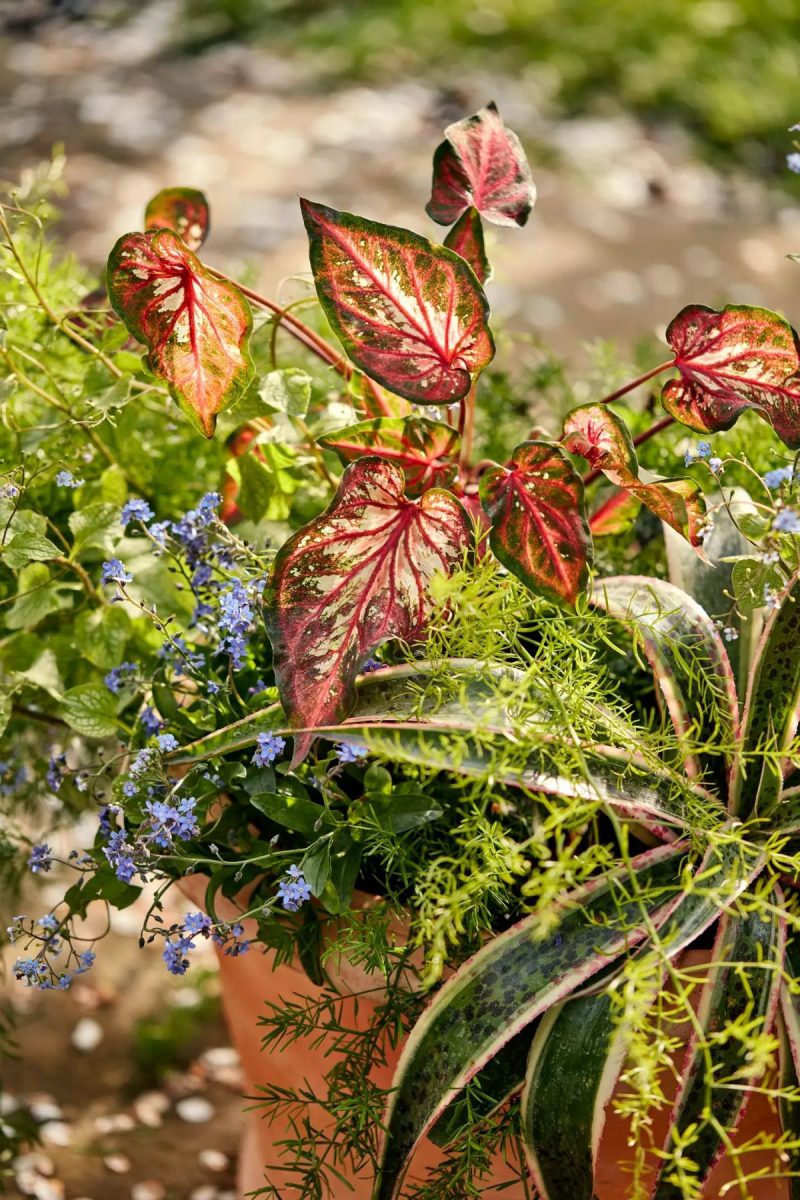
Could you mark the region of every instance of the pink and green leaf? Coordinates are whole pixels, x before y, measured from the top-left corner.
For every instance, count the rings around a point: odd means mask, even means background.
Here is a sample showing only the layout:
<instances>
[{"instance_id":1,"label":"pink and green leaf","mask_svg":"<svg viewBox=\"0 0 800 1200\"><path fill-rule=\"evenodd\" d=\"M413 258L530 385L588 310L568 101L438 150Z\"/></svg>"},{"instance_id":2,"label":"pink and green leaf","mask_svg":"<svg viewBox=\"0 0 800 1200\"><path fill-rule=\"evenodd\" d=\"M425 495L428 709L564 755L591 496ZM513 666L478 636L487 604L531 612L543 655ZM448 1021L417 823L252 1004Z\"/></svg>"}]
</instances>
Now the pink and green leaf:
<instances>
[{"instance_id":1,"label":"pink and green leaf","mask_svg":"<svg viewBox=\"0 0 800 1200\"><path fill-rule=\"evenodd\" d=\"M445 424L415 416L401 419L383 418L373 419L326 435L318 439L321 446L337 452L343 463L349 464L366 455L376 455L401 467L405 476L407 494L417 495L432 487L445 487L453 481L456 473L460 439L456 430Z\"/></svg>"},{"instance_id":2,"label":"pink and green leaf","mask_svg":"<svg viewBox=\"0 0 800 1200\"><path fill-rule=\"evenodd\" d=\"M686 849L679 845L651 850L633 860L632 868L639 885L635 898L629 891L631 878L626 868L609 873L569 896L545 920L535 913L487 943L446 982L412 1030L399 1061L387 1116L382 1166L373 1200L395 1200L416 1145L465 1085L513 1037L553 1005L561 1001L644 938L644 913L657 920L659 913L674 906L668 899L678 885L678 865Z\"/></svg>"},{"instance_id":3,"label":"pink and green leaf","mask_svg":"<svg viewBox=\"0 0 800 1200\"><path fill-rule=\"evenodd\" d=\"M743 720L742 754L732 781L731 812L738 816L747 818L755 811L762 817L775 810L780 802L783 785L782 755L786 754L796 732L800 707L800 573L789 585L779 606L773 610L765 625L750 678Z\"/></svg>"},{"instance_id":4,"label":"pink and green leaf","mask_svg":"<svg viewBox=\"0 0 800 1200\"><path fill-rule=\"evenodd\" d=\"M732 667L717 625L691 597L669 582L637 576L618 576L600 580L594 589L593 603L617 619L632 626L640 637L676 733L686 743L686 768L690 775L703 777L721 797L726 795L728 771L739 734L739 708Z\"/></svg>"},{"instance_id":5,"label":"pink and green leaf","mask_svg":"<svg viewBox=\"0 0 800 1200\"><path fill-rule=\"evenodd\" d=\"M526 1157L539 1200L593 1200L596 1162L608 1103L624 1063L628 1039L626 1028L616 1020L608 992L575 998L545 1016L536 1032L527 1067L527 1077L522 1099L522 1122Z\"/></svg>"},{"instance_id":6,"label":"pink and green leaf","mask_svg":"<svg viewBox=\"0 0 800 1200\"><path fill-rule=\"evenodd\" d=\"M752 1088L759 1084L763 1069L753 1070L748 1045L737 1037L724 1037L724 1031L734 1025L756 1023L760 1032L769 1033L774 1025L778 1006L786 938L786 922L780 915L784 903L779 894L772 894L773 911L766 913L755 910L741 916L726 914L721 919L712 955L709 978L702 992L697 1018L704 1032L702 1049L697 1031L690 1041L680 1072L682 1083L671 1115L670 1130L684 1134L694 1127L693 1138L680 1150L698 1166L697 1183L701 1189L726 1147L718 1129L733 1133L742 1117ZM680 1200L685 1193L666 1162L656 1187L654 1200ZM733 1080L739 1080L740 1086L730 1086Z\"/></svg>"},{"instance_id":7,"label":"pink and green leaf","mask_svg":"<svg viewBox=\"0 0 800 1200\"><path fill-rule=\"evenodd\" d=\"M145 214L145 230L169 229L176 233L189 249L196 252L207 238L210 224L209 206L205 195L199 190L188 188L169 188L161 191L148 203Z\"/></svg>"},{"instance_id":8,"label":"pink and green leaf","mask_svg":"<svg viewBox=\"0 0 800 1200\"><path fill-rule=\"evenodd\" d=\"M530 441L515 448L510 467L493 467L484 472L480 480L480 495L483 506L492 523L489 542L496 557L533 592L541 593L558 602L573 605L586 585L591 554L591 540L584 509L583 484L566 455L557 447L547 442Z\"/></svg>"},{"instance_id":9,"label":"pink and green leaf","mask_svg":"<svg viewBox=\"0 0 800 1200\"><path fill-rule=\"evenodd\" d=\"M680 378L668 381L662 390L662 403L666 411L681 423L698 432L712 432L729 429L745 410L754 409L790 448L800 448L800 344L793 328L781 317L767 309L735 304L718 311L697 304L684 308L669 325L666 337L675 354L674 365Z\"/></svg>"},{"instance_id":10,"label":"pink and green leaf","mask_svg":"<svg viewBox=\"0 0 800 1200\"><path fill-rule=\"evenodd\" d=\"M118 240L108 260L107 285L111 303L131 333L148 347L148 365L155 375L165 380L179 406L206 437L213 436L217 415L237 400L249 386L255 370L248 346L253 316L246 300L235 286L212 275L173 231L166 229L151 233L131 233Z\"/></svg>"},{"instance_id":11,"label":"pink and green leaf","mask_svg":"<svg viewBox=\"0 0 800 1200\"><path fill-rule=\"evenodd\" d=\"M474 207L470 207L462 215L444 239L444 245L463 257L471 267L480 283L484 284L491 276L491 268L486 254L484 236L480 215Z\"/></svg>"},{"instance_id":12,"label":"pink and green leaf","mask_svg":"<svg viewBox=\"0 0 800 1200\"><path fill-rule=\"evenodd\" d=\"M592 468L603 472L611 482L633 495L663 521L687 539L702 557L702 536L706 523L706 512L701 488L692 480L682 479L645 482L639 479L639 464L630 434L624 423L607 405L593 403L573 409L564 420L563 444L568 452L585 458Z\"/></svg>"},{"instance_id":13,"label":"pink and green leaf","mask_svg":"<svg viewBox=\"0 0 800 1200\"><path fill-rule=\"evenodd\" d=\"M370 377L402 398L424 405L447 405L465 397L480 372L494 357L494 344L488 325L488 303L474 272L458 254L407 230L377 223L304 200L300 202L309 239L311 264L319 299L331 326L351 360Z\"/></svg>"},{"instance_id":14,"label":"pink and green leaf","mask_svg":"<svg viewBox=\"0 0 800 1200\"><path fill-rule=\"evenodd\" d=\"M415 501L404 496L404 476L398 465L370 456L348 466L330 508L291 537L277 555L265 602L267 625L273 647L276 680L290 726L296 731L294 763L303 760L317 728L337 722L350 712L355 702L354 680L367 658L383 643L396 637L410 643L422 637L434 606L429 587L435 574L448 574L462 563L471 541L470 523L460 503L448 492L434 488Z\"/></svg>"},{"instance_id":15,"label":"pink and green leaf","mask_svg":"<svg viewBox=\"0 0 800 1200\"><path fill-rule=\"evenodd\" d=\"M518 137L506 127L494 102L474 115L447 127L444 140L434 153L432 193L426 212L439 224L451 225L471 206L490 222L509 226L525 224L535 201L536 193L526 156Z\"/></svg>"},{"instance_id":16,"label":"pink and green leaf","mask_svg":"<svg viewBox=\"0 0 800 1200\"><path fill-rule=\"evenodd\" d=\"M635 520L641 507L641 500L631 493L615 488L612 493L603 498L589 517L589 528L593 537L613 536L628 530Z\"/></svg>"}]
</instances>

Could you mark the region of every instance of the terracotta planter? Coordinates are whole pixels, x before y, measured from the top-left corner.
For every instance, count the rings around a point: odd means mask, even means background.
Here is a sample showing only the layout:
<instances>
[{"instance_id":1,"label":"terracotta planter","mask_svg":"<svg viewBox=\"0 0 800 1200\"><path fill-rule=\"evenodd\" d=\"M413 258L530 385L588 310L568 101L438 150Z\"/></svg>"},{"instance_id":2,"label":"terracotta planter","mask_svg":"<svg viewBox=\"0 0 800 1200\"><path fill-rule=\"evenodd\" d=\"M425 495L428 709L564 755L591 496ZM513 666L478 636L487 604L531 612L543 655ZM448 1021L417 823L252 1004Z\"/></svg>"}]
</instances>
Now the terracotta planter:
<instances>
[{"instance_id":1,"label":"terracotta planter","mask_svg":"<svg viewBox=\"0 0 800 1200\"><path fill-rule=\"evenodd\" d=\"M268 1002L279 1004L283 999L318 995L318 990L299 965L284 965L273 969L272 954L250 953L236 959L219 953L222 999L232 1042L240 1056L249 1097L257 1097L259 1086L267 1083L288 1088L307 1084L315 1094L325 1094L324 1077L331 1064L324 1039L299 1039L282 1051L263 1052L258 1022ZM238 1187L242 1197L265 1185L265 1169L281 1163L275 1146L292 1133L287 1122L277 1119L269 1124L256 1109L244 1115L245 1124L238 1171ZM631 1178L624 1165L632 1157L626 1143L627 1127L610 1109L601 1145L597 1200L624 1200ZM723 1160L714 1171L703 1200L717 1200L725 1183L734 1183L726 1195L734 1200L789 1200L788 1182L773 1178L749 1183L745 1194L736 1187L733 1164ZM763 1096L753 1095L735 1142L745 1142L766 1131L773 1140L780 1136L779 1122L769 1101ZM508 1187L515 1174L498 1158L489 1190L482 1193L486 1200L524 1200L522 1186ZM374 986L374 981L343 959L329 973L343 996ZM409 1180L423 1181L428 1171L441 1160L441 1151L427 1141L420 1147L409 1174ZM760 1168L773 1174L777 1169L773 1153L748 1154L744 1161L748 1175ZM205 881L197 877L184 880L181 888L193 903L202 904ZM350 1200L371 1200L371 1179L351 1179ZM357 1015L351 1007L344 1017L365 1025L372 1005L361 997ZM654 1118L655 1144L662 1144L670 1114L666 1110ZM388 1067L374 1072L374 1080L388 1088L399 1050ZM220 915L233 921L237 911L222 900ZM282 1173L273 1171L270 1180L281 1193ZM691 961L700 961L702 954L691 954Z\"/></svg>"}]
</instances>

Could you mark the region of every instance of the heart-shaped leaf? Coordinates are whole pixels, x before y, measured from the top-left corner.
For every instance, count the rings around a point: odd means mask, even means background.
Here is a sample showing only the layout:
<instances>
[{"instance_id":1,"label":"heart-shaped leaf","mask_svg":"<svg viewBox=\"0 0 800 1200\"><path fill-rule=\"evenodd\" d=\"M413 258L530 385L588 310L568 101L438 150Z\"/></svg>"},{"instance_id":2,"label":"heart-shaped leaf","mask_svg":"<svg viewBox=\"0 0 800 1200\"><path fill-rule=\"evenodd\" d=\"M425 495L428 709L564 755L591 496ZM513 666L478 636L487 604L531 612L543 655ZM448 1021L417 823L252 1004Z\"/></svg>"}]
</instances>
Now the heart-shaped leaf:
<instances>
[{"instance_id":1,"label":"heart-shaped leaf","mask_svg":"<svg viewBox=\"0 0 800 1200\"><path fill-rule=\"evenodd\" d=\"M325 513L297 532L278 552L266 601L267 624L274 651L274 671L289 724L299 731L295 739L295 763L303 759L313 738L312 729L341 719L355 704L354 678L374 649L393 637L413 642L422 635L433 606L428 587L435 573L449 574L463 559L470 542L470 523L460 503L445 490L429 490L416 502L405 497L403 472L397 465L369 456L347 467L334 500Z\"/></svg>"},{"instance_id":2,"label":"heart-shaped leaf","mask_svg":"<svg viewBox=\"0 0 800 1200\"><path fill-rule=\"evenodd\" d=\"M581 406L571 411L565 419L563 429L563 444L570 453L580 455L594 468L603 472L610 481L633 495L663 521L687 539L702 554L702 538L706 523L706 512L702 492L698 484L688 479L663 480L647 483L640 480L638 461L630 434L622 420L606 405L594 403Z\"/></svg>"},{"instance_id":3,"label":"heart-shaped leaf","mask_svg":"<svg viewBox=\"0 0 800 1200\"><path fill-rule=\"evenodd\" d=\"M112 305L132 334L149 348L148 364L153 372L167 382L171 393L185 413L207 438L213 436L217 414L233 403L249 385L255 372L248 346L253 317L247 301L233 284L213 277L173 231L165 229L152 233L131 233L118 240L108 260L107 283Z\"/></svg>"},{"instance_id":4,"label":"heart-shaped leaf","mask_svg":"<svg viewBox=\"0 0 800 1200\"><path fill-rule=\"evenodd\" d=\"M403 398L425 405L451 404L466 395L478 373L493 359L494 344L487 322L488 302L472 270L459 255L407 230L377 223L302 200L301 207L310 242L310 258L318 295L332 328L353 362L369 376Z\"/></svg>"},{"instance_id":5,"label":"heart-shaped leaf","mask_svg":"<svg viewBox=\"0 0 800 1200\"><path fill-rule=\"evenodd\" d=\"M485 471L480 480L481 502L492 523L490 546L501 563L535 592L540 592L559 602L574 604L580 591L585 588L591 551L591 541L584 510L583 483L566 456L558 447L546 442L533 441L524 443L514 450L510 468L496 467Z\"/></svg>"},{"instance_id":6,"label":"heart-shaped leaf","mask_svg":"<svg viewBox=\"0 0 800 1200\"><path fill-rule=\"evenodd\" d=\"M145 230L169 229L176 233L192 251L198 250L208 235L210 223L209 207L205 195L199 190L188 188L169 188L161 191L148 203L145 213Z\"/></svg>"},{"instance_id":7,"label":"heart-shaped leaf","mask_svg":"<svg viewBox=\"0 0 800 1200\"><path fill-rule=\"evenodd\" d=\"M444 239L444 245L458 254L468 262L481 284L485 283L491 276L491 268L486 254L483 229L479 212L473 207L469 207L463 214Z\"/></svg>"},{"instance_id":8,"label":"heart-shaped leaf","mask_svg":"<svg viewBox=\"0 0 800 1200\"><path fill-rule=\"evenodd\" d=\"M447 127L444 140L434 153L432 194L426 211L437 224L452 225L470 205L487 219L499 225L525 225L537 195L519 137L506 127L494 102L476 114Z\"/></svg>"},{"instance_id":9,"label":"heart-shaped leaf","mask_svg":"<svg viewBox=\"0 0 800 1200\"><path fill-rule=\"evenodd\" d=\"M336 451L345 464L371 454L396 463L405 472L406 490L409 495L417 495L432 487L446 486L454 479L460 439L456 430L442 423L418 417L401 419L382 418L366 421L318 438L320 446Z\"/></svg>"},{"instance_id":10,"label":"heart-shaped leaf","mask_svg":"<svg viewBox=\"0 0 800 1200\"><path fill-rule=\"evenodd\" d=\"M674 364L681 377L667 382L662 391L662 403L666 411L680 422L699 433L730 429L744 410L753 409L770 424L784 443L794 450L800 447L800 348L796 332L783 318L766 309L748 306L728 306L720 312L697 304L684 308L668 326L666 337L675 354Z\"/></svg>"}]
</instances>

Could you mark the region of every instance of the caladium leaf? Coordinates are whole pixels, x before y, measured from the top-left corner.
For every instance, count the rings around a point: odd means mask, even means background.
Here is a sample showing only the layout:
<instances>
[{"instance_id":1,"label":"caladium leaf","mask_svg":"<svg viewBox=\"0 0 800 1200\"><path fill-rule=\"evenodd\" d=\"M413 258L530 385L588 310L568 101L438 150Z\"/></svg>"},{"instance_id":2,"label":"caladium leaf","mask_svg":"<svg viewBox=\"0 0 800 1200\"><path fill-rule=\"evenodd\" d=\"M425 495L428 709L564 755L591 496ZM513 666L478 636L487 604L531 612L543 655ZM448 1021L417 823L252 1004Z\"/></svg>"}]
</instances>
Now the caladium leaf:
<instances>
[{"instance_id":1,"label":"caladium leaf","mask_svg":"<svg viewBox=\"0 0 800 1200\"><path fill-rule=\"evenodd\" d=\"M693 598L668 582L638 576L617 576L598 581L593 594L593 603L619 620L631 624L642 638L645 652L659 686L676 734L699 748L687 754L686 769L691 776L706 775L719 796L726 796L728 770L739 731L738 701L731 664L717 625Z\"/></svg>"},{"instance_id":2,"label":"caladium leaf","mask_svg":"<svg viewBox=\"0 0 800 1200\"><path fill-rule=\"evenodd\" d=\"M778 1003L786 936L785 922L779 915L783 901L774 894L775 911L768 914L753 911L742 916L723 915L712 954L709 979L703 990L697 1018L704 1032L702 1047L696 1031L690 1042L680 1074L682 1083L672 1114L669 1128L683 1135L694 1126L690 1142L683 1138L681 1152L698 1165L697 1183L700 1190L725 1148L719 1129L733 1133L746 1107L751 1088L759 1082L764 1063L754 1069L747 1045L740 1038L728 1036L728 1029L738 1022L742 1027L755 1022L760 1032L768 1033L774 1024ZM680 1200L685 1193L666 1162L656 1187L655 1200Z\"/></svg>"},{"instance_id":3,"label":"caladium leaf","mask_svg":"<svg viewBox=\"0 0 800 1200\"><path fill-rule=\"evenodd\" d=\"M659 847L632 860L640 895L631 897L629 871L611 872L565 898L554 921L552 911L546 921L535 913L489 941L446 982L412 1030L398 1063L388 1113L381 1171L374 1195L375 1200L395 1200L415 1146L465 1084L514 1036L550 1007L607 966L611 960L642 940L644 912L654 919L665 908L684 849L680 847Z\"/></svg>"},{"instance_id":4,"label":"caladium leaf","mask_svg":"<svg viewBox=\"0 0 800 1200\"><path fill-rule=\"evenodd\" d=\"M666 337L675 354L674 364L681 377L665 383L661 401L666 411L681 423L700 433L729 429L743 412L751 408L769 423L786 445L796 450L800 445L800 346L794 329L778 315L766 309L742 305L730 305L719 311L694 304L683 309L668 326Z\"/></svg>"},{"instance_id":5,"label":"caladium leaf","mask_svg":"<svg viewBox=\"0 0 800 1200\"><path fill-rule=\"evenodd\" d=\"M206 239L209 231L210 219L208 201L201 191L190 188L169 188L161 191L148 203L145 214L145 230L169 229L176 233L190 250L197 251Z\"/></svg>"},{"instance_id":6,"label":"caladium leaf","mask_svg":"<svg viewBox=\"0 0 800 1200\"><path fill-rule=\"evenodd\" d=\"M470 205L487 219L501 225L525 225L537 195L519 137L506 127L494 103L490 103L477 114L446 127L444 140L434 153L432 196L426 208L433 221L451 226Z\"/></svg>"},{"instance_id":7,"label":"caladium leaf","mask_svg":"<svg viewBox=\"0 0 800 1200\"><path fill-rule=\"evenodd\" d=\"M255 371L248 347L253 318L247 301L233 284L213 277L173 231L165 229L152 233L131 233L119 239L108 258L107 283L111 303L131 333L148 347L148 365L155 374L164 379L182 410L207 437L213 436L217 414L232 404L248 387Z\"/></svg>"},{"instance_id":8,"label":"caladium leaf","mask_svg":"<svg viewBox=\"0 0 800 1200\"><path fill-rule=\"evenodd\" d=\"M632 493L614 489L611 494L605 497L591 513L589 519L589 527L593 538L616 535L629 530L638 515L642 502Z\"/></svg>"},{"instance_id":9,"label":"caladium leaf","mask_svg":"<svg viewBox=\"0 0 800 1200\"><path fill-rule=\"evenodd\" d=\"M297 532L279 551L266 598L267 625L273 647L275 676L290 725L296 730L294 762L302 760L313 738L312 729L340 720L355 704L354 679L371 652L393 637L413 642L423 634L433 605L428 586L436 573L448 574L463 561L470 542L470 523L461 505L450 493L434 488L415 501L405 497L403 473L397 465L369 456L347 467L333 502L322 515Z\"/></svg>"},{"instance_id":10,"label":"caladium leaf","mask_svg":"<svg viewBox=\"0 0 800 1200\"><path fill-rule=\"evenodd\" d=\"M409 231L301 200L301 206L310 244L310 258L318 296L331 326L352 361L366 374L403 398L425 405L451 404L465 396L479 373L494 357L494 344L488 325L488 301L471 268L459 255Z\"/></svg>"},{"instance_id":11,"label":"caladium leaf","mask_svg":"<svg viewBox=\"0 0 800 1200\"><path fill-rule=\"evenodd\" d=\"M458 254L468 262L481 284L485 283L491 276L491 268L486 254L484 236L480 215L474 207L470 207L462 215L444 239L444 245Z\"/></svg>"},{"instance_id":12,"label":"caladium leaf","mask_svg":"<svg viewBox=\"0 0 800 1200\"><path fill-rule=\"evenodd\" d=\"M321 446L336 451L345 465L367 455L375 455L397 464L404 471L407 494L416 496L431 487L445 487L455 478L460 439L456 430L442 423L415 416L401 419L382 418L366 421L326 435L317 440Z\"/></svg>"},{"instance_id":13,"label":"caladium leaf","mask_svg":"<svg viewBox=\"0 0 800 1200\"><path fill-rule=\"evenodd\" d=\"M592 1200L594 1193L594 1172L605 1119L606 1107L624 1063L629 1032L615 1018L610 997L606 992L570 1000L543 1017L531 1049L522 1104L523 1135L527 1160L539 1200Z\"/></svg>"},{"instance_id":14,"label":"caladium leaf","mask_svg":"<svg viewBox=\"0 0 800 1200\"><path fill-rule=\"evenodd\" d=\"M584 509L583 484L565 454L557 447L547 442L529 441L515 448L510 467L493 467L484 472L480 480L480 495L483 506L492 523L490 538L491 548L501 563L531 589L561 603L573 604L586 584L591 553L591 541Z\"/></svg>"},{"instance_id":15,"label":"caladium leaf","mask_svg":"<svg viewBox=\"0 0 800 1200\"><path fill-rule=\"evenodd\" d=\"M570 453L580 455L594 468L603 472L610 481L633 495L668 525L684 536L696 549L700 547L707 520L701 487L693 481L688 479L663 480L649 483L640 480L638 461L630 434L624 423L608 406L601 404L588 404L572 410L564 420L563 444Z\"/></svg>"},{"instance_id":16,"label":"caladium leaf","mask_svg":"<svg viewBox=\"0 0 800 1200\"><path fill-rule=\"evenodd\" d=\"M783 780L781 755L785 754L796 733L800 708L800 575L795 575L780 604L771 614L765 625L751 676L745 704L741 755L732 783L731 812L745 818L755 812L764 817L780 803Z\"/></svg>"}]
</instances>

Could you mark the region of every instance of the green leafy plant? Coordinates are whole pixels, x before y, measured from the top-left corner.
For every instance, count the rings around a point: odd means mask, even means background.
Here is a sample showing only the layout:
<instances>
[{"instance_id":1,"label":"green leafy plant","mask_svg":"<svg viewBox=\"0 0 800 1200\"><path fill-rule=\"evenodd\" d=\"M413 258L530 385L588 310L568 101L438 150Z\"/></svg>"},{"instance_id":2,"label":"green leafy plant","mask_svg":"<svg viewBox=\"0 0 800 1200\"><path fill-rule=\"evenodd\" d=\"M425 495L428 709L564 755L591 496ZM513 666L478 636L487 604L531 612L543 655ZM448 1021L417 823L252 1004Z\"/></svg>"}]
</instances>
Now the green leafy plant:
<instances>
[{"instance_id":1,"label":"green leafy plant","mask_svg":"<svg viewBox=\"0 0 800 1200\"><path fill-rule=\"evenodd\" d=\"M430 215L453 226L444 243L303 200L318 309L311 321L201 263L209 204L187 188L161 192L146 209L144 232L125 233L110 254L105 294L50 257L41 236L46 201L16 194L2 212L7 272L5 434L12 466L2 484L3 717L27 747L0 770L9 815L45 780L69 812L95 802L100 818L94 845L61 864L75 876L57 913L13 919L9 936L28 950L13 969L31 987L65 988L94 962L78 931L90 902L129 906L144 883L156 885L142 938L159 944L169 971L184 974L200 937L236 957L258 944L282 963L297 957L321 994L311 1002L278 1005L265 1021L267 1045L279 1048L313 1028L333 1037L343 1062L330 1068L327 1099L266 1088L266 1113L293 1112L296 1134L281 1147L296 1191L322 1197L347 1173L374 1176L376 1200L397 1196L415 1147L426 1134L445 1148L444 1166L414 1193L418 1200L477 1190L498 1154L516 1163L522 1194L591 1199L605 1111L611 1101L630 1123L633 1194L697 1197L722 1153L734 1164L742 1196L749 1179L734 1133L753 1090L780 1097L786 1130L770 1146L797 1162L796 876L800 873L796 806L800 528L793 460L762 473L744 453L721 458L708 442L683 447L685 475L664 479L657 445L732 427L742 413L765 464L800 441L800 349L793 329L765 308L683 309L667 331L672 357L589 404L570 405L552 437L540 429L489 461L476 455L479 405L492 417L492 358L482 221L523 226L536 195L520 144L492 106L449 128L435 156ZM384 988L369 1023L350 1031L327 964L345 950ZM682 1020L692 1032L666 1143L653 1144L651 1112L668 1105L663 1083L677 1052L669 1030ZM194 873L207 877L203 908L168 926L163 916L165 891ZM46 840L33 841L17 814L10 831L35 875L50 872L57 858ZM659 419L611 406L667 372ZM368 1078L408 1033L391 1089ZM675 582L628 569L646 556L648 539ZM711 959L696 968L686 957L708 934ZM278 338L297 346L290 366L279 365ZM389 932L397 911L407 918L403 944ZM357 890L383 897L365 916ZM559 1087L582 1102L557 1103Z\"/></svg>"}]
</instances>

